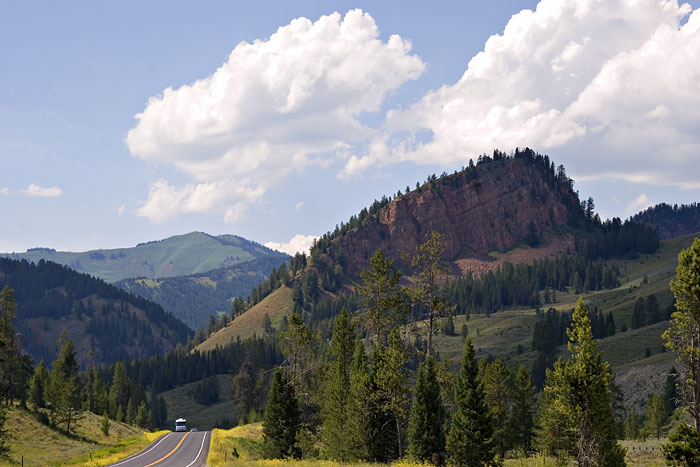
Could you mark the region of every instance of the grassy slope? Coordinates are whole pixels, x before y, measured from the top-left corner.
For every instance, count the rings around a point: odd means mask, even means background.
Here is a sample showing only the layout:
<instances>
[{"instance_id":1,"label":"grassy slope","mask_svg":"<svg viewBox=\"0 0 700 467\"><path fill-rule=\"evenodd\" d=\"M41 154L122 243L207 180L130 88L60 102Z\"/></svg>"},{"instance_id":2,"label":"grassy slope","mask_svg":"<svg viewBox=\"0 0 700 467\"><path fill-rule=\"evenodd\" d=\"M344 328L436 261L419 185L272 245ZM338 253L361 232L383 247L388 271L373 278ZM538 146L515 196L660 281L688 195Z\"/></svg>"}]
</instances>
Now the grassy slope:
<instances>
[{"instance_id":1,"label":"grassy slope","mask_svg":"<svg viewBox=\"0 0 700 467\"><path fill-rule=\"evenodd\" d=\"M233 420L235 416L235 406L232 397L232 375L217 375L219 386L219 402L209 406L204 406L196 403L192 396L196 383L187 384L162 393L167 405L168 420L166 424L174 426L174 420L181 417L186 418L189 428L196 428L200 430L208 430L213 428L216 422L225 417Z\"/></svg>"},{"instance_id":2,"label":"grassy slope","mask_svg":"<svg viewBox=\"0 0 700 467\"><path fill-rule=\"evenodd\" d=\"M249 261L258 257L274 254L269 249L232 235L224 235L217 238L198 232L193 232L188 234L176 236L163 240L128 248L89 251L85 252L52 252L44 250L5 255L17 259L25 259L36 262L41 259L50 260L99 277L109 282L131 277L170 277L204 272L220 267L228 261Z\"/></svg>"},{"instance_id":3,"label":"grassy slope","mask_svg":"<svg viewBox=\"0 0 700 467\"><path fill-rule=\"evenodd\" d=\"M80 456L89 461L89 452L111 447L121 457L137 451L152 441L152 436L146 436L142 430L131 426L110 420L110 434L106 438L100 430L102 417L89 413L80 421L74 437L69 437L37 421L31 412L13 407L8 409L8 421L6 427L10 436L9 444L10 450L8 459L0 460L1 465L19 465L23 455L25 466L67 465L80 464ZM96 454L92 455L96 459Z\"/></svg>"},{"instance_id":4,"label":"grassy slope","mask_svg":"<svg viewBox=\"0 0 700 467\"><path fill-rule=\"evenodd\" d=\"M212 335L204 342L197 346L195 350L202 351L210 350L214 348L218 345L224 345L232 341L235 341L237 337L244 338L251 337L256 332L259 336L263 331L263 322L265 314L269 316L273 327L277 328L285 315L289 314L293 310L292 293L292 289L285 285L268 296L256 305L237 317L228 325Z\"/></svg>"}]
</instances>

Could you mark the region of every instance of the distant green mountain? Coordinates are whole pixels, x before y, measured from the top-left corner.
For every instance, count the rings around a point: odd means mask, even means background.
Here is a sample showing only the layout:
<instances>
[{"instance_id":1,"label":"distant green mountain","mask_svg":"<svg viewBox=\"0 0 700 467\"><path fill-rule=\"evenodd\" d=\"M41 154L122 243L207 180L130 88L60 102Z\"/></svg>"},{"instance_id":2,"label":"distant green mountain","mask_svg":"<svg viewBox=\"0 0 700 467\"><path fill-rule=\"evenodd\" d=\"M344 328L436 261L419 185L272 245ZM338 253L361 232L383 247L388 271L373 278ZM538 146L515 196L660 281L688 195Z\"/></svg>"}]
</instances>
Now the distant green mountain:
<instances>
[{"instance_id":1,"label":"distant green mountain","mask_svg":"<svg viewBox=\"0 0 700 467\"><path fill-rule=\"evenodd\" d=\"M5 253L0 256L16 259L25 259L31 262L37 262L42 259L68 266L77 271L87 273L109 282L115 282L123 279L139 277L153 279L203 273L217 268L234 266L261 258L271 258L280 263L288 258L286 255L267 248L259 244L234 235L213 236L199 231L176 236L161 240L139 244L135 247L127 248L93 250L84 252L65 252L47 248L32 248L23 253Z\"/></svg>"},{"instance_id":2,"label":"distant green mountain","mask_svg":"<svg viewBox=\"0 0 700 467\"><path fill-rule=\"evenodd\" d=\"M256 286L265 280L273 268L277 267L288 258L284 255L273 255L196 274L156 279L134 278L125 279L115 282L115 285L134 294L139 295L155 302L196 330L206 328L210 315L218 315L231 312L231 299L240 296L246 298Z\"/></svg>"}]
</instances>

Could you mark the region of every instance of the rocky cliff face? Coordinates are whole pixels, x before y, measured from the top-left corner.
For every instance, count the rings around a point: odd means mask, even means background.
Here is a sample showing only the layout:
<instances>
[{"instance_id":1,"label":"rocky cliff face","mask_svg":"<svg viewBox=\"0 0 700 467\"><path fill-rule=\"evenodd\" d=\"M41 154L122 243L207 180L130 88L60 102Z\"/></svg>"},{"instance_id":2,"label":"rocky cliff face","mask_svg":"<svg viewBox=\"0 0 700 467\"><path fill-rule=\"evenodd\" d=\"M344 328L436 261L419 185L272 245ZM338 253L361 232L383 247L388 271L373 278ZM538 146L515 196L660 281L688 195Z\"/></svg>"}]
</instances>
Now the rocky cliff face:
<instances>
[{"instance_id":1,"label":"rocky cliff face","mask_svg":"<svg viewBox=\"0 0 700 467\"><path fill-rule=\"evenodd\" d=\"M390 258L397 259L406 254L413 255L428 233L434 230L444 235L446 259L455 262L464 258L485 258L491 252L508 250L523 242L532 222L539 237L547 237L551 241L563 237L569 217L580 211L578 196L572 189L570 180L554 174L553 165L527 159L517 158L490 162L436 180L391 201L375 216L368 217L364 225L333 238L327 251L344 266L344 273L356 276L367 267L369 257L379 248Z\"/></svg>"}]
</instances>

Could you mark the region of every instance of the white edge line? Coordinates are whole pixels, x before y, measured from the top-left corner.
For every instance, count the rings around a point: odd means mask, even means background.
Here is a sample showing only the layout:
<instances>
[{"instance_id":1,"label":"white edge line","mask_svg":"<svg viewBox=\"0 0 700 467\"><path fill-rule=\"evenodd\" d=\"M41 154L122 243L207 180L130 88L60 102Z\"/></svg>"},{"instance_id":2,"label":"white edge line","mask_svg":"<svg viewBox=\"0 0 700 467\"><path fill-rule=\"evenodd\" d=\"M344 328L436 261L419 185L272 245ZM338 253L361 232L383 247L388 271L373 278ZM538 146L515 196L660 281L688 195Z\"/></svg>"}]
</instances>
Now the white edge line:
<instances>
[{"instance_id":1,"label":"white edge line","mask_svg":"<svg viewBox=\"0 0 700 467\"><path fill-rule=\"evenodd\" d=\"M156 447L169 436L174 433L170 433L164 436L154 445L149 449L145 451L140 454L133 457L130 457L118 463L112 464L110 465L113 467L120 465L135 459L142 456L146 454L152 450Z\"/></svg>"},{"instance_id":2,"label":"white edge line","mask_svg":"<svg viewBox=\"0 0 700 467\"><path fill-rule=\"evenodd\" d=\"M189 464L185 467L189 467L191 466L196 462L199 457L201 453L203 448L204 442L206 439L206 435L210 432L205 432L202 443L200 447L200 449L195 459Z\"/></svg>"}]
</instances>

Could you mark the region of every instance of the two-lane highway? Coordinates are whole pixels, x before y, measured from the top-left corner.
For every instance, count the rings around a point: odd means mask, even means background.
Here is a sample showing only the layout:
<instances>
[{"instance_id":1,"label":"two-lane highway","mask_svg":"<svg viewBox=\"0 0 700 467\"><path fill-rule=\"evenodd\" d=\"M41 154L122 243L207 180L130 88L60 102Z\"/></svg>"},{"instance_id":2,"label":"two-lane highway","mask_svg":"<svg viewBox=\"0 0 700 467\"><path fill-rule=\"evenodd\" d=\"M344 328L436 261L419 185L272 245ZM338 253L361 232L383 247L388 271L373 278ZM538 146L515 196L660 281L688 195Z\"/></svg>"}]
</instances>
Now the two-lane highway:
<instances>
[{"instance_id":1,"label":"two-lane highway","mask_svg":"<svg viewBox=\"0 0 700 467\"><path fill-rule=\"evenodd\" d=\"M111 467L199 467L206 465L206 459L209 448L210 432L204 431L202 432L170 433L160 438L138 453L111 465Z\"/></svg>"}]
</instances>

